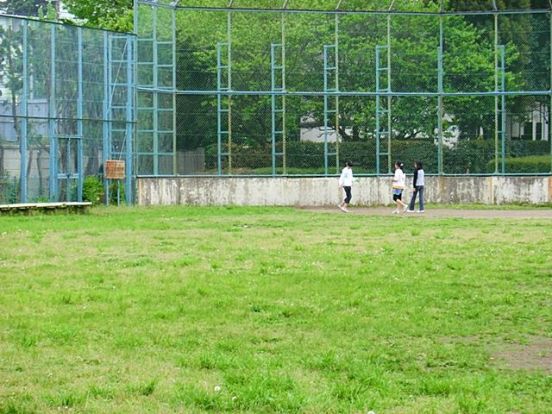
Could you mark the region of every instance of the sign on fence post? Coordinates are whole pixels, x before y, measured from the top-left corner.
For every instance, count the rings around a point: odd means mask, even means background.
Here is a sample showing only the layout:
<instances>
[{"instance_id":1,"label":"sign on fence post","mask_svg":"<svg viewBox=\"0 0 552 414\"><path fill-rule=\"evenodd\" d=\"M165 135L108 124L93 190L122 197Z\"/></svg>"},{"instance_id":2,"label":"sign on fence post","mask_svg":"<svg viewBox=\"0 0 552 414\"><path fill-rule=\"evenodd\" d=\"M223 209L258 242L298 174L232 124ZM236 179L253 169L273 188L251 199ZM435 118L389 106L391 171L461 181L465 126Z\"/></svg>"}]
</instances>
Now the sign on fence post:
<instances>
[{"instance_id":1,"label":"sign on fence post","mask_svg":"<svg viewBox=\"0 0 552 414\"><path fill-rule=\"evenodd\" d=\"M125 160L105 160L105 178L112 180L121 180L125 179Z\"/></svg>"},{"instance_id":2,"label":"sign on fence post","mask_svg":"<svg viewBox=\"0 0 552 414\"><path fill-rule=\"evenodd\" d=\"M125 160L106 160L104 168L104 178L108 180L117 180L117 205L120 205L120 186L121 180L125 179ZM109 203L109 198L106 202Z\"/></svg>"}]
</instances>

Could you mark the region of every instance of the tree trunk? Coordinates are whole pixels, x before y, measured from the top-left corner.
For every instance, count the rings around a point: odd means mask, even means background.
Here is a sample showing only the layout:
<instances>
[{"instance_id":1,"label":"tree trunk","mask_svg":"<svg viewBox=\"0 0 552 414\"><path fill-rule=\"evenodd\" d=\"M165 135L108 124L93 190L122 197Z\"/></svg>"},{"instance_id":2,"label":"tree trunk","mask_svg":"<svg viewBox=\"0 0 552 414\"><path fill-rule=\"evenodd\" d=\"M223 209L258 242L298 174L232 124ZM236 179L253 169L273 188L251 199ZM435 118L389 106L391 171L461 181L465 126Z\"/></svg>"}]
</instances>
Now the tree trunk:
<instances>
[{"instance_id":1,"label":"tree trunk","mask_svg":"<svg viewBox=\"0 0 552 414\"><path fill-rule=\"evenodd\" d=\"M11 109L12 117L14 125L13 125L17 142L20 144L21 143L20 139L21 139L19 126L18 121L19 121L17 111L17 100L16 95L17 91L12 87L10 88L11 98ZM12 53L8 53L7 56L8 64L8 68L13 69L13 62ZM23 157L23 155L20 150L20 157ZM20 172L20 178L21 176L21 170Z\"/></svg>"},{"instance_id":2,"label":"tree trunk","mask_svg":"<svg viewBox=\"0 0 552 414\"><path fill-rule=\"evenodd\" d=\"M28 189L31 170L32 170L33 152L31 148L28 152L27 169L26 167L27 172L26 176L27 180L26 185Z\"/></svg>"},{"instance_id":3,"label":"tree trunk","mask_svg":"<svg viewBox=\"0 0 552 414\"><path fill-rule=\"evenodd\" d=\"M37 166L38 180L38 188L39 196L42 197L43 195L44 188L43 183L43 177L41 165L41 161L43 152L43 147L39 145L39 148L36 162Z\"/></svg>"}]
</instances>

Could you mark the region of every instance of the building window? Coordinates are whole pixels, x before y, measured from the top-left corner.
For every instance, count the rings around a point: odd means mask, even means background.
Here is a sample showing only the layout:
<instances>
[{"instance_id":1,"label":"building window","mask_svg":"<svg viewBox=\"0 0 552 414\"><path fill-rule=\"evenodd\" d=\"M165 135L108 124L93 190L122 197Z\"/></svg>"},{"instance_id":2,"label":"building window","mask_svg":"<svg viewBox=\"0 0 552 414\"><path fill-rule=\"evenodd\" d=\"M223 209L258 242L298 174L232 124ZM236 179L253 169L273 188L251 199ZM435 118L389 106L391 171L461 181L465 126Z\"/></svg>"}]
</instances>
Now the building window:
<instances>
[{"instance_id":1,"label":"building window","mask_svg":"<svg viewBox=\"0 0 552 414\"><path fill-rule=\"evenodd\" d=\"M523 134L521 138L524 139L528 140L532 140L532 136L533 124L532 122L525 122L523 128Z\"/></svg>"},{"instance_id":2,"label":"building window","mask_svg":"<svg viewBox=\"0 0 552 414\"><path fill-rule=\"evenodd\" d=\"M542 122L538 122L536 125L536 135L535 139L538 140L542 140L543 126Z\"/></svg>"}]
</instances>

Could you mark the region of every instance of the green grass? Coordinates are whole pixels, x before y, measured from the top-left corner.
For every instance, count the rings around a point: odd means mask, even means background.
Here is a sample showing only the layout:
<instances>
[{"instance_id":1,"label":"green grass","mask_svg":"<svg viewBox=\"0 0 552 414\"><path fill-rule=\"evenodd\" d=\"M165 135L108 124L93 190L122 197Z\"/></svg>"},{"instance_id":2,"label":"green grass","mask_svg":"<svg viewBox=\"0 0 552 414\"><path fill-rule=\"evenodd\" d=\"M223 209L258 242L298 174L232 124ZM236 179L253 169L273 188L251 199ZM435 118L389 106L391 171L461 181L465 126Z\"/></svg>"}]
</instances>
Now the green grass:
<instances>
[{"instance_id":1,"label":"green grass","mask_svg":"<svg viewBox=\"0 0 552 414\"><path fill-rule=\"evenodd\" d=\"M546 413L552 406L552 375L538 366L547 349L528 357L527 367L514 367L507 361L513 347L521 352L537 342L552 343L552 220L513 220L409 219L321 213L279 208L193 208L109 209L99 208L84 216L0 217L0 413L170 413L233 412L256 413L434 413Z\"/></svg>"}]
</instances>

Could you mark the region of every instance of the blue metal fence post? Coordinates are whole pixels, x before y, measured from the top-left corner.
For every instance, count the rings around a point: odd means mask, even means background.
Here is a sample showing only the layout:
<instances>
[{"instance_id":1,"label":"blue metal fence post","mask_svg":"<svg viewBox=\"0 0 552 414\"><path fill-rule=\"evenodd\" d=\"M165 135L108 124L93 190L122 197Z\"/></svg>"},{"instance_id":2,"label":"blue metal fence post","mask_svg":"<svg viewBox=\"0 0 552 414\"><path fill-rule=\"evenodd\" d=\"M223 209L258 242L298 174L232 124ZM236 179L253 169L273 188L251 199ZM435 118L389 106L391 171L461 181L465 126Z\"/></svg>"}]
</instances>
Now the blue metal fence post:
<instances>
[{"instance_id":1,"label":"blue metal fence post","mask_svg":"<svg viewBox=\"0 0 552 414\"><path fill-rule=\"evenodd\" d=\"M340 29L339 31L340 15L335 13L334 20L334 31L335 57L334 85L336 93L335 98L335 125L336 135L335 152L336 174L339 174L340 170L340 99L339 95L340 87L340 75L339 70L340 66L339 47L339 38ZM341 2L338 3L337 8L341 7Z\"/></svg>"},{"instance_id":2,"label":"blue metal fence post","mask_svg":"<svg viewBox=\"0 0 552 414\"><path fill-rule=\"evenodd\" d=\"M153 64L153 89L154 87L153 96L153 175L159 175L159 98L159 72L158 49L158 18L157 7L154 7L152 11L152 42Z\"/></svg>"},{"instance_id":3,"label":"blue metal fence post","mask_svg":"<svg viewBox=\"0 0 552 414\"><path fill-rule=\"evenodd\" d=\"M501 45L499 48L500 54L500 70L501 94L500 125L501 153L501 173L504 174L506 173L506 118L507 114L506 109L506 97L504 93L506 87L505 80L505 46Z\"/></svg>"},{"instance_id":4,"label":"blue metal fence post","mask_svg":"<svg viewBox=\"0 0 552 414\"><path fill-rule=\"evenodd\" d=\"M276 97L274 93L275 85L275 56L274 43L271 46L271 87L272 91L271 100L271 105L272 109L271 114L271 149L272 171L272 175L275 176L276 174L276 116L275 112L276 106Z\"/></svg>"},{"instance_id":5,"label":"blue metal fence post","mask_svg":"<svg viewBox=\"0 0 552 414\"><path fill-rule=\"evenodd\" d=\"M217 173L219 176L222 175L222 136L223 132L222 119L222 101L223 97L221 93L222 91L222 45L220 42L217 46Z\"/></svg>"},{"instance_id":6,"label":"blue metal fence post","mask_svg":"<svg viewBox=\"0 0 552 414\"><path fill-rule=\"evenodd\" d=\"M277 45L275 44L271 44L271 92L272 90L271 99L271 149L272 171L272 175L275 176L276 174L276 136L277 132L276 117L276 97L275 93L276 87L276 74L275 72L277 63L275 59L276 50L275 49Z\"/></svg>"},{"instance_id":7,"label":"blue metal fence post","mask_svg":"<svg viewBox=\"0 0 552 414\"><path fill-rule=\"evenodd\" d=\"M499 138L500 134L499 129L500 129L499 118L499 98L498 94L499 90L499 36L498 15L498 11L496 6L496 2L493 1L494 11L493 18L494 16L494 80L495 84L494 86L495 98L494 96L495 104L495 111L494 115L495 127L494 133L495 143L495 168L494 173L498 175L499 169Z\"/></svg>"},{"instance_id":8,"label":"blue metal fence post","mask_svg":"<svg viewBox=\"0 0 552 414\"><path fill-rule=\"evenodd\" d=\"M444 110L443 106L444 80L444 18L442 14L439 17L439 43L437 61L438 59L438 102L437 106L438 118L438 155L437 153L438 174L440 175L444 174L443 151L443 145L444 137L443 124ZM441 12L443 6L441 4Z\"/></svg>"},{"instance_id":9,"label":"blue metal fence post","mask_svg":"<svg viewBox=\"0 0 552 414\"><path fill-rule=\"evenodd\" d=\"M391 93L390 72L390 51L389 45L384 46L376 46L376 174L381 175L381 158L386 156L387 162L387 173L390 173L391 165L391 105L392 103L390 93ZM386 86L383 86L381 77L384 73L386 77ZM386 148L383 152L381 146L384 139L386 140ZM382 97L386 97L386 106L384 110L382 102ZM381 66L381 60L386 57L384 67ZM383 130L382 121L386 123L386 128Z\"/></svg>"},{"instance_id":10,"label":"blue metal fence post","mask_svg":"<svg viewBox=\"0 0 552 414\"><path fill-rule=\"evenodd\" d=\"M127 169L127 174L130 174L130 180L128 177L126 185L130 188L134 189L135 182L134 178L138 171L139 159L138 153L139 149L138 140L139 131L138 120L138 114L139 110L138 105L138 68L139 64L138 47L139 42L138 23L138 19L139 7L138 0L133 0L133 32L134 36L133 43L133 63L132 74L133 76L132 85L133 83L132 92L133 112L132 117L133 124L132 128L131 151L131 167ZM132 196L132 201L134 201L134 190Z\"/></svg>"},{"instance_id":11,"label":"blue metal fence post","mask_svg":"<svg viewBox=\"0 0 552 414\"><path fill-rule=\"evenodd\" d=\"M83 127L83 38L82 27L77 27L78 59L78 68L77 91L77 173L78 177L77 182L77 197L78 201L82 201L83 197L84 168L83 145L84 134Z\"/></svg>"},{"instance_id":12,"label":"blue metal fence post","mask_svg":"<svg viewBox=\"0 0 552 414\"><path fill-rule=\"evenodd\" d=\"M338 134L338 103L336 95L339 92L337 80L338 79L337 44L335 43L331 45L324 45L324 174L329 175L329 156L338 156L338 152L329 152L329 141L330 119L331 114L335 116L335 124L336 144L337 146ZM331 98L334 98L334 107L330 106ZM338 169L340 165L336 165L336 169Z\"/></svg>"},{"instance_id":13,"label":"blue metal fence post","mask_svg":"<svg viewBox=\"0 0 552 414\"><path fill-rule=\"evenodd\" d=\"M287 95L286 87L287 89L286 80L287 75L286 72L287 59L286 44L286 15L283 13L281 17L281 39L282 49L281 47L282 54L281 58L282 70L281 69L282 82L281 84L283 92L282 99L281 104L282 102L282 157L283 175L287 174L287 119L286 121L287 113L287 100L286 93Z\"/></svg>"},{"instance_id":14,"label":"blue metal fence post","mask_svg":"<svg viewBox=\"0 0 552 414\"><path fill-rule=\"evenodd\" d=\"M232 174L232 96L230 93L232 89L232 14L229 10L227 14L227 25L226 42L221 42L217 43L217 90L216 94L217 98L217 174L222 176L222 158L224 155L227 159L227 165L228 173ZM223 152L222 148L223 137L226 137L227 147L227 151ZM226 119L226 129L223 125L224 114ZM223 52L226 47L226 53Z\"/></svg>"},{"instance_id":15,"label":"blue metal fence post","mask_svg":"<svg viewBox=\"0 0 552 414\"><path fill-rule=\"evenodd\" d=\"M228 158L228 172L231 173L231 135L232 131L231 118L231 98L228 93L231 89L231 69L230 54L229 49L230 47L228 43L218 43L217 46L217 171L218 175L222 175L222 157L225 156ZM225 153L222 146L223 137L226 137L228 148ZM227 48L226 53L223 53L225 48ZM225 59L223 55L226 55L226 61ZM226 127L223 126L226 121Z\"/></svg>"},{"instance_id":16,"label":"blue metal fence post","mask_svg":"<svg viewBox=\"0 0 552 414\"><path fill-rule=\"evenodd\" d=\"M376 80L375 78L376 86L376 107L375 128L376 150L376 175L380 175L380 139L381 123L380 119L381 103L381 97L379 93L380 87L379 67L380 57L380 47L376 46L375 56L376 64Z\"/></svg>"},{"instance_id":17,"label":"blue metal fence post","mask_svg":"<svg viewBox=\"0 0 552 414\"><path fill-rule=\"evenodd\" d=\"M176 119L177 109L176 93L175 92L177 87L176 82L177 77L176 76L176 4L171 13L171 34L172 48L171 52L172 58L172 100L173 112L172 116L173 140L173 174L176 175L178 174L178 164L177 139L177 133L176 129L177 125Z\"/></svg>"},{"instance_id":18,"label":"blue metal fence post","mask_svg":"<svg viewBox=\"0 0 552 414\"><path fill-rule=\"evenodd\" d=\"M339 17L335 14L334 25L334 44L324 45L324 157L325 155L324 167L325 175L329 174L329 157L335 157L335 162L336 174L339 170L339 78ZM335 151L329 152L329 140L330 118L333 115L335 134Z\"/></svg>"},{"instance_id":19,"label":"blue metal fence post","mask_svg":"<svg viewBox=\"0 0 552 414\"><path fill-rule=\"evenodd\" d=\"M228 89L229 93L232 89L232 43L233 21L233 13L230 11L227 15L227 60L228 70L227 75ZM227 97L228 116L227 120L228 124L227 145L228 173L232 175L232 165L233 161L232 156L232 111L233 101L232 96L230 93ZM229 1L233 3L233 0Z\"/></svg>"},{"instance_id":20,"label":"blue metal fence post","mask_svg":"<svg viewBox=\"0 0 552 414\"><path fill-rule=\"evenodd\" d=\"M328 137L329 119L328 112L329 108L328 95L328 69L329 65L328 58L328 45L324 45L323 49L324 63L324 111L323 118L324 130L324 175L328 176Z\"/></svg>"},{"instance_id":21,"label":"blue metal fence post","mask_svg":"<svg viewBox=\"0 0 552 414\"><path fill-rule=\"evenodd\" d=\"M133 146L135 126L134 120L135 114L135 83L133 65L135 64L134 55L135 48L134 45L134 38L128 34L127 39L127 74L126 95L127 99L126 104L125 124L126 130L125 134L126 138L125 159L125 200L128 205L132 204L133 200Z\"/></svg>"},{"instance_id":22,"label":"blue metal fence post","mask_svg":"<svg viewBox=\"0 0 552 414\"><path fill-rule=\"evenodd\" d=\"M388 9L387 22L386 45L376 45L376 63L375 67L376 85L376 137L376 175L381 175L381 157L386 157L387 163L387 174L391 173L392 166L391 157L392 119L392 102L391 65L392 61L391 54L391 29L392 23L390 11L393 9L394 1L392 1ZM383 138L386 138L386 150L382 151L381 146ZM386 108L382 109L382 96L386 96ZM386 129L382 129L382 117L386 123ZM386 85L382 86L382 76L385 75ZM385 64L382 66L383 57L385 57Z\"/></svg>"},{"instance_id":23,"label":"blue metal fence post","mask_svg":"<svg viewBox=\"0 0 552 414\"><path fill-rule=\"evenodd\" d=\"M29 90L28 45L28 21L24 19L22 29L23 39L22 43L23 59L22 78L23 86L22 95L20 100L21 110L21 123L20 146L20 202L25 203L28 201L28 179L27 175L28 153L28 102Z\"/></svg>"},{"instance_id":24,"label":"blue metal fence post","mask_svg":"<svg viewBox=\"0 0 552 414\"><path fill-rule=\"evenodd\" d=\"M58 197L58 157L56 129L57 118L56 85L56 25L50 25L50 76L48 112L48 129L50 153L49 164L49 179L50 201L57 201Z\"/></svg>"},{"instance_id":25,"label":"blue metal fence post","mask_svg":"<svg viewBox=\"0 0 552 414\"><path fill-rule=\"evenodd\" d=\"M272 175L277 175L277 157L285 155L285 97L283 94L285 93L284 48L283 44L272 43L271 46L271 143ZM282 151L277 151L277 147L279 140L282 144ZM285 158L283 162L285 165Z\"/></svg>"},{"instance_id":26,"label":"blue metal fence post","mask_svg":"<svg viewBox=\"0 0 552 414\"><path fill-rule=\"evenodd\" d=\"M391 94L392 92L392 43L392 15L388 13L387 18L387 86L386 90L388 94L387 97L387 144L386 148L387 164L387 173L392 174L392 151L391 147L392 143L393 128L392 119L392 108L393 98ZM389 10L392 11L395 1L396 0L392 0Z\"/></svg>"},{"instance_id":27,"label":"blue metal fence post","mask_svg":"<svg viewBox=\"0 0 552 414\"><path fill-rule=\"evenodd\" d=\"M104 68L103 79L104 83L103 110L102 151L102 159L103 169L105 169L105 161L111 158L110 131L110 109L111 105L110 80L109 76L110 72L109 68L110 62L109 46L110 42L108 33L104 31L103 40L103 54ZM103 180L106 204L109 204L110 196L109 181L105 177L105 170L103 170L104 179Z\"/></svg>"}]
</instances>

